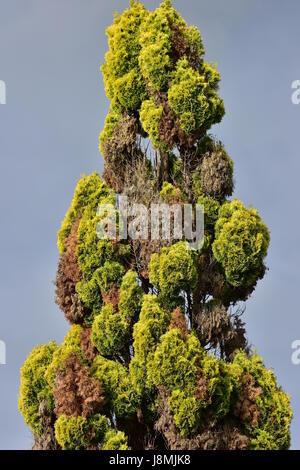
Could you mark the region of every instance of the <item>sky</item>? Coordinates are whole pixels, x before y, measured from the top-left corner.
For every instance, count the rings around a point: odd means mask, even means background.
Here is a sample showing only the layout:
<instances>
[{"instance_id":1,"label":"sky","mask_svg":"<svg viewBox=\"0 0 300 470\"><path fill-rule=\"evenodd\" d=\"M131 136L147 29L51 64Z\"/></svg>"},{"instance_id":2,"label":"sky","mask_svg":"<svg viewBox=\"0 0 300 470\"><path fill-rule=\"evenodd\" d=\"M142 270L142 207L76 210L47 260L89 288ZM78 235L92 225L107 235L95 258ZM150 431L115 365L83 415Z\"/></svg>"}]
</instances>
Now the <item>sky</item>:
<instances>
[{"instance_id":1,"label":"sky","mask_svg":"<svg viewBox=\"0 0 300 470\"><path fill-rule=\"evenodd\" d=\"M6 105L0 105L0 313L0 340L6 344L6 365L0 365L0 449L29 449L32 444L32 436L17 408L20 367L34 346L54 339L61 342L69 327L54 302L54 280L58 258L55 236L71 200L76 183L82 173L102 172L103 162L98 150L98 134L102 129L108 105L99 68L107 48L105 29L112 22L114 10L122 11L129 3L124 0L0 0L0 79L6 83ZM266 365L275 371L279 384L291 395L294 418L292 424L292 448L300 450L300 366L291 363L292 342L300 338L299 285L300 281L299 222L299 189L300 157L299 153L300 105L291 103L292 81L300 80L299 29L300 5L299 0L196 0L179 0L173 2L188 23L197 25L203 37L207 61L217 63L221 76L220 94L225 101L226 115L221 124L213 128L213 132L222 140L235 165L235 195L248 205L253 204L271 230L271 243L267 260L268 272L248 301L245 316L249 339L264 359ZM160 1L145 1L146 7L155 8Z\"/></svg>"}]
</instances>

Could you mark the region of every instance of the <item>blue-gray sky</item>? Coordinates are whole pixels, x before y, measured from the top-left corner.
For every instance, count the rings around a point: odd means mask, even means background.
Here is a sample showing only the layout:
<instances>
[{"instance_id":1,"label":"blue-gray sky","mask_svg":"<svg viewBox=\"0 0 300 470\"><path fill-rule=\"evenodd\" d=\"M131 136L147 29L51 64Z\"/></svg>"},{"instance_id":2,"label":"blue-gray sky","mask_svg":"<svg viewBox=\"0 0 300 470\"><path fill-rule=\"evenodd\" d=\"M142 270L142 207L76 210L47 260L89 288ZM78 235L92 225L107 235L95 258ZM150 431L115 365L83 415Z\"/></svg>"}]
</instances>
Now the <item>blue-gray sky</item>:
<instances>
[{"instance_id":1,"label":"blue-gray sky","mask_svg":"<svg viewBox=\"0 0 300 470\"><path fill-rule=\"evenodd\" d=\"M107 49L105 29L112 21L114 11L127 8L126 0L0 0L0 80L5 80L7 88L7 105L0 105L0 213L1 221L0 244L0 290L1 308L0 339L7 343L7 366L0 365L0 449L28 449L32 443L32 437L17 409L20 365L35 345L54 339L60 343L69 327L54 302L54 280L58 255L56 245L56 233L67 209L80 174L102 170L102 160L98 150L98 134L102 127L108 106L99 69ZM294 416L292 427L292 447L300 450L300 367L291 363L291 342L300 338L299 285L300 278L299 229L299 153L300 107L291 103L291 82L300 78L299 29L300 1L262 0L178 0L174 2L188 23L199 26L206 48L206 59L217 63L222 77L220 94L224 99L227 113L222 123L213 130L223 141L235 164L236 195L246 203L255 205L270 229L272 238L267 263L270 270L248 302L245 316L249 338L263 357L267 366L275 370L279 382L291 396ZM145 1L149 9L157 6L159 1Z\"/></svg>"}]
</instances>

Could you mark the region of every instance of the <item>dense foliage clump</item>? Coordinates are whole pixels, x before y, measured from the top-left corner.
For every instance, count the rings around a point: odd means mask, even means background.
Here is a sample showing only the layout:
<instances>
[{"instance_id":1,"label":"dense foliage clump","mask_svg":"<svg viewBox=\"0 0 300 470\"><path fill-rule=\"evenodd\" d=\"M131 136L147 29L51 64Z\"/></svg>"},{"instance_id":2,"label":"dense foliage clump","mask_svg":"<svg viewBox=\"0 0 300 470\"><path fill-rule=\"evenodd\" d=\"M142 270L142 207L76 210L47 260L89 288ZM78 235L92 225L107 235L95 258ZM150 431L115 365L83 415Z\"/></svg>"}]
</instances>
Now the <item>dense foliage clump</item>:
<instances>
[{"instance_id":1,"label":"dense foliage clump","mask_svg":"<svg viewBox=\"0 0 300 470\"><path fill-rule=\"evenodd\" d=\"M288 449L290 442L289 428L292 416L289 398L277 384L274 373L265 367L262 360L248 345L239 302L247 299L267 270L264 263L270 240L269 231L256 210L231 197L234 189L233 164L222 143L207 133L212 125L220 122L226 110L218 91L220 77L216 67L205 62L202 39L198 28L186 24L169 0L165 0L155 11L148 11L139 1L131 1L128 9L116 17L107 31L109 47L102 69L106 92L111 104L100 139L100 148L104 157L103 179L96 173L80 178L72 202L58 233L59 262L56 280L56 300L71 327L60 347L54 342L34 348L22 368L19 407L35 438L34 449L82 450L171 449ZM186 239L177 239L172 230L169 238L142 239L99 237L99 226L105 222L108 213L98 210L99 206L111 207L110 216L120 229L119 194L149 209L151 204L202 204L205 212L204 242L196 248L190 250Z\"/></svg>"}]
</instances>

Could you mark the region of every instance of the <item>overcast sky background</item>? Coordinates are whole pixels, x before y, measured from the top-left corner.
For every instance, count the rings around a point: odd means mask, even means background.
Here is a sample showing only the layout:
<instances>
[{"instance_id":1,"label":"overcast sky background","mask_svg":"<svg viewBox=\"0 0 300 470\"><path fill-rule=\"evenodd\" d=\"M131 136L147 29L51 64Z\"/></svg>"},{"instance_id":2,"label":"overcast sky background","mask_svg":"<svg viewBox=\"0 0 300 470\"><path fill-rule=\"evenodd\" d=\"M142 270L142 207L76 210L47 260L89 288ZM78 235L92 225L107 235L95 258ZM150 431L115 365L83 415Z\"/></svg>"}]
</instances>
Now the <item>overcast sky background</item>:
<instances>
[{"instance_id":1,"label":"overcast sky background","mask_svg":"<svg viewBox=\"0 0 300 470\"><path fill-rule=\"evenodd\" d=\"M0 213L1 221L0 244L0 290L1 308L0 339L7 343L7 365L0 365L0 449L29 449L33 439L17 409L19 369L34 345L54 339L60 343L69 327L54 302L54 280L58 256L56 245L56 234L71 200L77 179L85 172L102 171L102 160L98 150L98 134L102 128L108 105L99 68L107 48L105 29L112 21L114 11L126 9L127 1L87 0L0 0L0 78L7 84L7 105L0 105ZM206 49L206 60L217 62L222 78L220 93L224 100L227 112L223 122L213 130L223 141L235 164L236 195L246 203L255 205L271 231L271 244L267 261L270 270L248 302L245 316L249 340L257 347L267 366L275 370L279 382L292 397L294 416L292 427L292 446L300 450L300 367L291 363L291 342L300 337L299 179L300 162L299 153L300 107L291 103L291 82L300 78L299 29L300 2L275 0L180 0L173 2L189 24L195 24L200 28ZM159 1L145 1L147 7L154 8Z\"/></svg>"}]
</instances>

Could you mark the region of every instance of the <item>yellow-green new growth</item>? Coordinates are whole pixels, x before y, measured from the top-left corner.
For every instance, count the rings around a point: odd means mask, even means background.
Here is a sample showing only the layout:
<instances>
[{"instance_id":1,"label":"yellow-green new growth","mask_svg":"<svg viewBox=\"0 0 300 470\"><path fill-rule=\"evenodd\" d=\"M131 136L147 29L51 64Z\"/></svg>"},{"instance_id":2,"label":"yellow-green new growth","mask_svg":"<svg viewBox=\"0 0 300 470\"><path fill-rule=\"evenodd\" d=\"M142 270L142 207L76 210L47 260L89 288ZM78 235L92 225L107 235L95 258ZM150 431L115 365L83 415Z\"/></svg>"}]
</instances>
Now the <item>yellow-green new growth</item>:
<instances>
[{"instance_id":1,"label":"yellow-green new growth","mask_svg":"<svg viewBox=\"0 0 300 470\"><path fill-rule=\"evenodd\" d=\"M225 204L221 207L215 229L216 237L213 246L213 252L217 261L221 263L225 271L227 281L234 286L249 286L256 282L263 268L263 261L266 255L270 240L269 231L259 216L257 211L253 208L247 209L242 202L235 200Z\"/></svg>"},{"instance_id":2,"label":"yellow-green new growth","mask_svg":"<svg viewBox=\"0 0 300 470\"><path fill-rule=\"evenodd\" d=\"M28 357L21 369L21 384L19 394L19 409L24 417L26 423L36 435L42 432L41 418L39 412L39 408L42 401L46 400L50 413L53 409L53 399L52 388L49 384L46 377L46 373L53 359L53 355L57 350L57 346L55 342L51 342L47 344L35 347Z\"/></svg>"}]
</instances>

